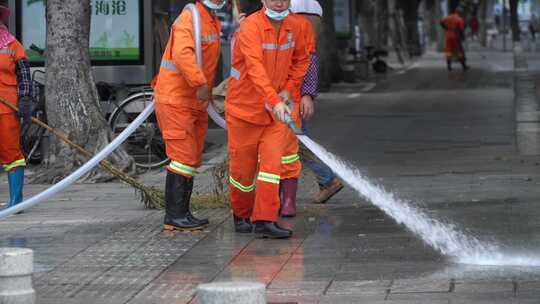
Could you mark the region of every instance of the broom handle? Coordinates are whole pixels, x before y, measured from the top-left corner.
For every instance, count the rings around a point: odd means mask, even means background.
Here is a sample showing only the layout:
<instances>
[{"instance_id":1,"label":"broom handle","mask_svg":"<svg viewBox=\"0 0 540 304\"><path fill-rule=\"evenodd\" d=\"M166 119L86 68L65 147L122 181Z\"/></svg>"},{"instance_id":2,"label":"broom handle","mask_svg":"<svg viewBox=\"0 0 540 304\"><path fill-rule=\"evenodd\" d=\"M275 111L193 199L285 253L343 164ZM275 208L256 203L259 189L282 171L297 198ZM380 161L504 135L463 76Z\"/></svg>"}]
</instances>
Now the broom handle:
<instances>
[{"instance_id":1,"label":"broom handle","mask_svg":"<svg viewBox=\"0 0 540 304\"><path fill-rule=\"evenodd\" d=\"M55 129L51 127L42 121L32 116L31 121L35 123L41 127L44 128L52 133L66 143L87 157L91 159L94 155L79 145L70 140L66 135ZM104 168L110 171L114 174L120 172L122 171L114 167L111 163L106 160L99 162ZM0 97L0 102L18 113L18 108L6 100Z\"/></svg>"}]
</instances>

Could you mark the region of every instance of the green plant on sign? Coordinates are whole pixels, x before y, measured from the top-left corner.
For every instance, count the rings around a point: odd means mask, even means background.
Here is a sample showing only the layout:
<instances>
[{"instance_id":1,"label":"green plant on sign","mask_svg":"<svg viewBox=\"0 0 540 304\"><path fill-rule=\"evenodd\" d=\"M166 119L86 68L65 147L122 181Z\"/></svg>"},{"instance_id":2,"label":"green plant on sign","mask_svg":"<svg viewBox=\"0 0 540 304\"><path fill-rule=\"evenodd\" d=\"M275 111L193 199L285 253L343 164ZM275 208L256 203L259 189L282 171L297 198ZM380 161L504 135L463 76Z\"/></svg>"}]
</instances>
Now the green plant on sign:
<instances>
[{"instance_id":1,"label":"green plant on sign","mask_svg":"<svg viewBox=\"0 0 540 304\"><path fill-rule=\"evenodd\" d=\"M104 48L108 48L109 46L109 38L107 32L103 32L99 39L97 40L96 45L98 47Z\"/></svg>"},{"instance_id":2,"label":"green plant on sign","mask_svg":"<svg viewBox=\"0 0 540 304\"><path fill-rule=\"evenodd\" d=\"M121 44L123 48L131 48L135 46L135 39L134 35L131 35L128 31L124 30L122 34L121 43Z\"/></svg>"}]
</instances>

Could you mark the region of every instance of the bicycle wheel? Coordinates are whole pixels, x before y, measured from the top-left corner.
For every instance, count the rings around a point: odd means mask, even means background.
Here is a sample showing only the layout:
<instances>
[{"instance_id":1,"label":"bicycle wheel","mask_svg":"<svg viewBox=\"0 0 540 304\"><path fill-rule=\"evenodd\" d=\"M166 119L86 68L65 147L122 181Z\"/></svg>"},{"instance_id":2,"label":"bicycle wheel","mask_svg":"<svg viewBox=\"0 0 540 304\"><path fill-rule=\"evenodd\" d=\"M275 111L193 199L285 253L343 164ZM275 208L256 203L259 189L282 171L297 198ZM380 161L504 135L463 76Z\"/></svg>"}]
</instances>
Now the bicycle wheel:
<instances>
[{"instance_id":1,"label":"bicycle wheel","mask_svg":"<svg viewBox=\"0 0 540 304\"><path fill-rule=\"evenodd\" d=\"M140 168L151 169L160 167L168 163L168 159L165 152L165 145L156 118L155 113L152 113L135 131L124 143L123 146L130 155L134 158L136 166ZM119 134L126 129L153 99L153 92L141 92L130 96L120 103L119 107L112 113L109 120L109 124L115 136Z\"/></svg>"},{"instance_id":2,"label":"bicycle wheel","mask_svg":"<svg viewBox=\"0 0 540 304\"><path fill-rule=\"evenodd\" d=\"M38 125L36 124L30 123L23 126L20 133L21 139L21 149L27 161L31 163L40 163L42 159L41 150L40 148L43 136L45 134L46 130ZM37 110L33 116L44 122L46 122L45 112L42 110Z\"/></svg>"}]
</instances>

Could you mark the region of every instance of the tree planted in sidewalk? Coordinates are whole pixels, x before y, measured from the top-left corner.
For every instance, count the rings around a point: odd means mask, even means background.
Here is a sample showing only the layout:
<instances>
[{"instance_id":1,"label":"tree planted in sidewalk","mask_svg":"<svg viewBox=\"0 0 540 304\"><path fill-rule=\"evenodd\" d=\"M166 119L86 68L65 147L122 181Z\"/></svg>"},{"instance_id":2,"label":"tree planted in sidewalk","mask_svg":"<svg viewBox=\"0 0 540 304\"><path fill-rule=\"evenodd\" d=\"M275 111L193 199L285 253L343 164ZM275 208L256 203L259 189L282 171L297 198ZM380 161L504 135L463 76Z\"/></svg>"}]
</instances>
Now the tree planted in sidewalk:
<instances>
[{"instance_id":1,"label":"tree planted in sidewalk","mask_svg":"<svg viewBox=\"0 0 540 304\"><path fill-rule=\"evenodd\" d=\"M56 129L61 130L73 141L87 150L95 153L100 150L112 140L112 134L101 111L97 92L92 74L89 50L89 44L91 9L90 0L46 0L47 37L46 52L46 84L45 89L47 113L49 124ZM67 175L82 164L87 159L57 138L51 137L49 158L45 160L48 171L37 178L37 182L52 182ZM134 161L121 146L108 159L121 170L128 171L134 171ZM100 171L93 171L85 179L94 181L112 178L111 176Z\"/></svg>"}]
</instances>

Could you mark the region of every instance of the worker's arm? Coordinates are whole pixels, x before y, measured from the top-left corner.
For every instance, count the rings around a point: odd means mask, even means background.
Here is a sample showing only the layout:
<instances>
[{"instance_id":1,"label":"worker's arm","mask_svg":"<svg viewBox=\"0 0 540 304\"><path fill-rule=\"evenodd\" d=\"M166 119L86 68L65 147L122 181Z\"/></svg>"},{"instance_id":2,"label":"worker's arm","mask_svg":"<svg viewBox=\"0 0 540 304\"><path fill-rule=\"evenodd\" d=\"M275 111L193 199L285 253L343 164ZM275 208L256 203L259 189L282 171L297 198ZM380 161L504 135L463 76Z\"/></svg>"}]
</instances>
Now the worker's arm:
<instances>
[{"instance_id":1,"label":"worker's arm","mask_svg":"<svg viewBox=\"0 0 540 304\"><path fill-rule=\"evenodd\" d=\"M240 49L240 51L244 57L248 76L255 86L257 91L266 98L265 102L267 102L272 108L282 101L275 89L273 87L264 65L263 60L262 40L261 35L258 31L256 25L248 23L244 23L237 35L236 43Z\"/></svg>"},{"instance_id":2,"label":"worker's arm","mask_svg":"<svg viewBox=\"0 0 540 304\"><path fill-rule=\"evenodd\" d=\"M179 18L172 27L172 59L177 69L191 87L196 88L208 83L201 68L197 65L196 56L195 43L192 20L192 14L190 10L185 10L179 17Z\"/></svg>"}]
</instances>

